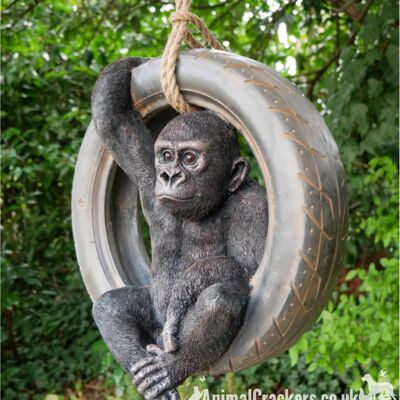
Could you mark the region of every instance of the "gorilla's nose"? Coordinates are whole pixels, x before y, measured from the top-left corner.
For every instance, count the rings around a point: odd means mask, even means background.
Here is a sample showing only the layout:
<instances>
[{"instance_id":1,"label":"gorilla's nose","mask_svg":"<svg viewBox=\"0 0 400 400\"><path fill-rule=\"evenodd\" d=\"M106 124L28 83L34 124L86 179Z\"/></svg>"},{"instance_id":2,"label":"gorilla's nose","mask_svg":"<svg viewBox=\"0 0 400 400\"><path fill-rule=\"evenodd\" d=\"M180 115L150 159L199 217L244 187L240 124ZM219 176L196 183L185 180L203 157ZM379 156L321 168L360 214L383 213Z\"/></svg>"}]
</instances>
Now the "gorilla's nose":
<instances>
[{"instance_id":1,"label":"gorilla's nose","mask_svg":"<svg viewBox=\"0 0 400 400\"><path fill-rule=\"evenodd\" d=\"M178 169L173 169L175 170L166 171L166 170L161 172L158 177L159 177L160 182L165 185L169 185L168 184L177 186L185 180L185 176L182 170Z\"/></svg>"}]
</instances>

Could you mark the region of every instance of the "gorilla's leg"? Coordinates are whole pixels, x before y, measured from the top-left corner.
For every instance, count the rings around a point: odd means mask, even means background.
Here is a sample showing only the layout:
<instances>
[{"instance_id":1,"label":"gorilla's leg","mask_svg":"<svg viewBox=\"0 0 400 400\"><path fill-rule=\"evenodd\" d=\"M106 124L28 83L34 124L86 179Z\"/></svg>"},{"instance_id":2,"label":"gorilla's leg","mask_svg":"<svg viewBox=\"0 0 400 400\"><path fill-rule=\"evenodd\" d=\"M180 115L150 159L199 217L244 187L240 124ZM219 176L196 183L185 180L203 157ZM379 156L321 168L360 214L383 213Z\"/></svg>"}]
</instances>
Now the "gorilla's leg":
<instances>
[{"instance_id":1,"label":"gorilla's leg","mask_svg":"<svg viewBox=\"0 0 400 400\"><path fill-rule=\"evenodd\" d=\"M235 281L238 286L240 280L244 287L248 287L248 279L244 273L242 268L233 258L221 256L206 258L198 261L179 275L175 281L167 311L162 335L163 347L166 352L174 352L178 349L177 336L179 329L188 309L193 306L202 292L207 288L217 283L225 281Z\"/></svg>"},{"instance_id":2,"label":"gorilla's leg","mask_svg":"<svg viewBox=\"0 0 400 400\"><path fill-rule=\"evenodd\" d=\"M118 362L132 375L130 367L142 359L152 355L146 350L146 346L154 342L161 329L161 325L156 321L149 292L147 288L124 287L110 291L105 293L95 301L93 308L93 316L104 340ZM174 390L170 390L157 398L161 400L178 400L180 395Z\"/></svg>"},{"instance_id":3,"label":"gorilla's leg","mask_svg":"<svg viewBox=\"0 0 400 400\"><path fill-rule=\"evenodd\" d=\"M118 289L112 290L105 293L96 300L93 307L93 316L103 338L112 353L117 360L128 373L132 364L137 362L141 359L150 356L146 349L147 345L155 342L155 338L161 326L156 321L149 292L147 288L124 287Z\"/></svg>"},{"instance_id":4,"label":"gorilla's leg","mask_svg":"<svg viewBox=\"0 0 400 400\"><path fill-rule=\"evenodd\" d=\"M188 309L179 331L178 338L178 350L174 353L162 353L142 360L133 366L134 381L139 391L145 395L146 399L151 399L155 398L165 391L177 386L192 373L205 370L225 352L241 327L249 296L249 285L244 284L242 280L238 281L231 280L217 283L205 289L197 299L196 303ZM155 383L154 376L160 376L161 372L165 377Z\"/></svg>"},{"instance_id":5,"label":"gorilla's leg","mask_svg":"<svg viewBox=\"0 0 400 400\"><path fill-rule=\"evenodd\" d=\"M248 284L244 286L243 281L225 281L220 283L217 283L204 290L193 307L189 309L183 321L178 337L179 345L183 350L176 352L176 362L179 366L182 362L182 368L178 367L180 378L185 379L191 373L202 370L205 370L224 353L241 328L249 297L250 288ZM190 370L189 374L185 372Z\"/></svg>"}]
</instances>

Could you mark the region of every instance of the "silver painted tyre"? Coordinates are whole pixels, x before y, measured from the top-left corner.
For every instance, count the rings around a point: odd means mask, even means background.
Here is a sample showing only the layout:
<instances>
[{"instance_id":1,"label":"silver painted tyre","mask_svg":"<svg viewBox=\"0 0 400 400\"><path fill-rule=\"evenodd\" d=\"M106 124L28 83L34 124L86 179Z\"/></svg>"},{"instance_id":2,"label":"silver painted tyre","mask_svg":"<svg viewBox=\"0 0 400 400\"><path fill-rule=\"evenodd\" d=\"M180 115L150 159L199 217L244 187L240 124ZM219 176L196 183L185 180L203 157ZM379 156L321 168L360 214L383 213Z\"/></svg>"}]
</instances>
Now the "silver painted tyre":
<instances>
[{"instance_id":1,"label":"silver painted tyre","mask_svg":"<svg viewBox=\"0 0 400 400\"><path fill-rule=\"evenodd\" d=\"M328 300L335 285L346 237L348 216L345 176L336 145L321 116L310 102L288 81L266 66L253 60L225 52L201 49L181 53L178 69L178 80L186 99L192 104L215 111L243 133L259 163L265 180L269 210L268 234L263 259L252 281L253 289L244 325L226 353L208 370L212 375L242 369L271 358L286 350L311 326ZM90 125L81 146L75 173L72 196L72 210L73 230L77 256L86 287L92 299L110 289L126 285L147 286L150 278L149 263L139 227L139 208L137 189L116 165L97 137L94 127ZM147 122L154 135L174 114L169 110L161 90L159 74L160 58L149 61L133 70L132 77L132 95L135 106Z\"/></svg>"}]
</instances>

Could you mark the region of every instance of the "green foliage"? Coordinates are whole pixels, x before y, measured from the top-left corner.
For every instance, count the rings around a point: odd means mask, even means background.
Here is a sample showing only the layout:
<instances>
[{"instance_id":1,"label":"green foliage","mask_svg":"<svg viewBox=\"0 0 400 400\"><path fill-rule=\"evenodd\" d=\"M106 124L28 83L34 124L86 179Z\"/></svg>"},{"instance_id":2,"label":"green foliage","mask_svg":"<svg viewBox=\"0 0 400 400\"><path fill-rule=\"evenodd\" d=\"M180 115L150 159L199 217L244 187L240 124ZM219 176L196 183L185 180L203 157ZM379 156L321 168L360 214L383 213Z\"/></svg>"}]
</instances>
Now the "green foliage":
<instances>
[{"instance_id":1,"label":"green foliage","mask_svg":"<svg viewBox=\"0 0 400 400\"><path fill-rule=\"evenodd\" d=\"M399 190L397 182L398 174L398 168L389 157L375 157L369 163L369 169L368 174L364 180L366 187L371 187L370 194L373 204L373 208L369 216L365 219L361 221L360 227L365 233L367 237L372 237L374 245L381 244L395 255L393 246L395 247L398 243L398 208Z\"/></svg>"},{"instance_id":2,"label":"green foliage","mask_svg":"<svg viewBox=\"0 0 400 400\"><path fill-rule=\"evenodd\" d=\"M72 399L85 396L86 385L94 379L102 397L139 398L134 388L105 348L91 319L90 302L82 284L74 254L70 225L70 195L73 172L79 146L90 117L90 91L97 75L106 64L126 55L157 56L161 53L169 31L168 15L173 8L173 2L148 0L120 1L56 0L52 1L4 0L2 4L2 160L1 191L3 220L2 263L2 396L6 399L43 398L45 393L58 393ZM276 69L293 80L321 110L337 142L348 176L350 200L350 226L344 273L333 299L315 327L287 354L251 369L217 378L189 378L180 389L185 398L192 394L192 386L209 387L212 392L245 392L250 386L276 393L284 387L298 393L343 393L360 385L360 376L368 371L377 379L379 369L386 369L393 384L397 384L397 308L398 132L398 1L348 2L333 0L276 1L195 0L192 8L211 28L229 50L254 58ZM253 178L260 179L255 160L251 158Z\"/></svg>"}]
</instances>

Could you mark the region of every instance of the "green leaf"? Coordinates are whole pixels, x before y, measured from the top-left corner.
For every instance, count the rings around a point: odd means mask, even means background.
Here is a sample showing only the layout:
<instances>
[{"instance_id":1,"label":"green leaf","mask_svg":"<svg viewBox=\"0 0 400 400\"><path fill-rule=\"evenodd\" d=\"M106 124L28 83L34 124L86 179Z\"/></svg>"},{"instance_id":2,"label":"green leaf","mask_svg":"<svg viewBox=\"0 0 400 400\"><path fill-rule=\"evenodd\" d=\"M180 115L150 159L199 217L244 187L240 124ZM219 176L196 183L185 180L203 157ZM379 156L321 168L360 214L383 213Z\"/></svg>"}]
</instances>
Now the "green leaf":
<instances>
[{"instance_id":1,"label":"green leaf","mask_svg":"<svg viewBox=\"0 0 400 400\"><path fill-rule=\"evenodd\" d=\"M386 50L386 58L391 68L394 72L398 74L399 66L399 51L398 46L390 45L389 45Z\"/></svg>"},{"instance_id":2,"label":"green leaf","mask_svg":"<svg viewBox=\"0 0 400 400\"><path fill-rule=\"evenodd\" d=\"M359 271L360 270L354 269L356 270L352 270L348 272L345 278L347 281L351 280L356 277Z\"/></svg>"},{"instance_id":3,"label":"green leaf","mask_svg":"<svg viewBox=\"0 0 400 400\"><path fill-rule=\"evenodd\" d=\"M382 92L383 88L383 83L377 79L371 78L369 79L368 80L368 94L370 97L374 97L379 95Z\"/></svg>"}]
</instances>

